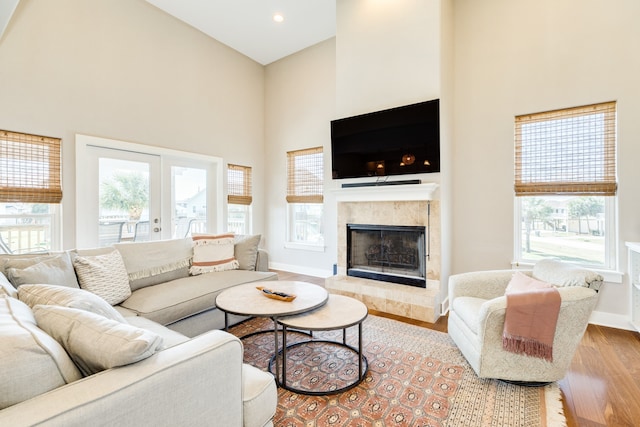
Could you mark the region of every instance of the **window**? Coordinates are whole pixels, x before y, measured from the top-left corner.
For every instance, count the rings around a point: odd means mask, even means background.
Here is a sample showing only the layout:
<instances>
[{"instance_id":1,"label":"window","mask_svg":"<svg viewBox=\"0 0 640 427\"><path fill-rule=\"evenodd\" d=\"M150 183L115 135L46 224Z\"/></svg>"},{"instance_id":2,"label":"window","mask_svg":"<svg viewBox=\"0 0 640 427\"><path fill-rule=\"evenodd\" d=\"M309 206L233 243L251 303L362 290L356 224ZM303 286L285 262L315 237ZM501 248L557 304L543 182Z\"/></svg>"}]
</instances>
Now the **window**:
<instances>
[{"instance_id":1,"label":"window","mask_svg":"<svg viewBox=\"0 0 640 427\"><path fill-rule=\"evenodd\" d=\"M544 257L554 257L578 264L605 269L616 269L615 197L617 189L616 172L616 102L598 104L520 116L515 118L515 152L516 234L515 257L518 262L533 262Z\"/></svg>"},{"instance_id":2,"label":"window","mask_svg":"<svg viewBox=\"0 0 640 427\"><path fill-rule=\"evenodd\" d=\"M323 151L322 147L292 151L287 153L287 195L286 199L289 205L288 214L288 243L320 247L324 247L323 224Z\"/></svg>"},{"instance_id":3,"label":"window","mask_svg":"<svg viewBox=\"0 0 640 427\"><path fill-rule=\"evenodd\" d=\"M251 234L251 215L252 193L252 168L247 166L228 164L227 173L227 184L228 194L227 198L228 204L228 216L227 223L228 231L232 231L238 234Z\"/></svg>"},{"instance_id":4,"label":"window","mask_svg":"<svg viewBox=\"0 0 640 427\"><path fill-rule=\"evenodd\" d=\"M0 130L0 252L15 253L24 253L59 249L59 205L62 198L61 175L61 139Z\"/></svg>"}]
</instances>

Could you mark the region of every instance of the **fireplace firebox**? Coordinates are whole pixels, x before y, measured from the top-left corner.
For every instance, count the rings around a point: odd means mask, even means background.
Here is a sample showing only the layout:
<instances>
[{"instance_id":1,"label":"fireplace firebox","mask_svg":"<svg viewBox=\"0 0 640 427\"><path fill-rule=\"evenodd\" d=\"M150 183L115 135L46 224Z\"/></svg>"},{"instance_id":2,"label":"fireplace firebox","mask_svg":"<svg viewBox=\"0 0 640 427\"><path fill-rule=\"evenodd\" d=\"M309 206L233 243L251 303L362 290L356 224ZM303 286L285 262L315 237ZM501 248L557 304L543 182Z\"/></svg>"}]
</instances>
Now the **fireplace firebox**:
<instances>
[{"instance_id":1,"label":"fireplace firebox","mask_svg":"<svg viewBox=\"0 0 640 427\"><path fill-rule=\"evenodd\" d=\"M417 226L399 226L356 224L347 224L347 275L351 276L426 288L426 250L425 227Z\"/></svg>"}]
</instances>

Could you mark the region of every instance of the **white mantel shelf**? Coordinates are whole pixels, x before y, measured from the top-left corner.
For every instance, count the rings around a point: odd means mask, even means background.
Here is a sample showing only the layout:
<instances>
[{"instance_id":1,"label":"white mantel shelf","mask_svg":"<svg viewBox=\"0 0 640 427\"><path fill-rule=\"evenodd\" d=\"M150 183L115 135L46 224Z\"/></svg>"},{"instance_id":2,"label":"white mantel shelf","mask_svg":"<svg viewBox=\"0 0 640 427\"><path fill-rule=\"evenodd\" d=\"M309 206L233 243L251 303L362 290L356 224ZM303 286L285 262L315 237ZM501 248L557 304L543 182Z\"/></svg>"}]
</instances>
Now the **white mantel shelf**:
<instances>
[{"instance_id":1,"label":"white mantel shelf","mask_svg":"<svg viewBox=\"0 0 640 427\"><path fill-rule=\"evenodd\" d=\"M357 202L380 201L416 201L433 200L433 196L439 185L435 183L422 183L420 184L392 185L384 185L365 187L360 187L338 188L333 191L337 202Z\"/></svg>"}]
</instances>

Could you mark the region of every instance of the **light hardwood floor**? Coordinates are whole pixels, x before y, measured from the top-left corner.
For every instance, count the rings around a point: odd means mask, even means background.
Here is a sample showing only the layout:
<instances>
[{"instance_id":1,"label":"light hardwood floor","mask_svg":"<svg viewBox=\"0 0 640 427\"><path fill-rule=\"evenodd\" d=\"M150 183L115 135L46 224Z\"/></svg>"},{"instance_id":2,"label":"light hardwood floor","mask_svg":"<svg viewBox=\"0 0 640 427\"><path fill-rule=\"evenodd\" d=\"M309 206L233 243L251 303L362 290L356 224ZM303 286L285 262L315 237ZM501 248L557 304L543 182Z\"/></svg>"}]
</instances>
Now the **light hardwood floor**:
<instances>
[{"instance_id":1,"label":"light hardwood floor","mask_svg":"<svg viewBox=\"0 0 640 427\"><path fill-rule=\"evenodd\" d=\"M589 325L576 353L569 371L559 383L563 397L563 404L568 427L640 426L640 333L593 325ZM444 315L435 323L417 321L370 310L371 314L387 317L443 332L447 332L447 319ZM310 276L278 271L280 280L294 280L305 281L324 286L324 279Z\"/></svg>"}]
</instances>

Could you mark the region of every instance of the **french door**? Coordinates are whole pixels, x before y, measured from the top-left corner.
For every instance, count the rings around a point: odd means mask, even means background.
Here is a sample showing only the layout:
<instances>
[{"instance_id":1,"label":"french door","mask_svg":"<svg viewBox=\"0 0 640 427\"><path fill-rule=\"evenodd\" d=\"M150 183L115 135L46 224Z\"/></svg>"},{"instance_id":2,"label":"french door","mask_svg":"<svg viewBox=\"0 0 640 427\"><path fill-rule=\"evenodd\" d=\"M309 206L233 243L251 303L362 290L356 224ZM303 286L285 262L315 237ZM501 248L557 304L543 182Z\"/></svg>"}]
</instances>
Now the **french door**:
<instances>
[{"instance_id":1,"label":"french door","mask_svg":"<svg viewBox=\"0 0 640 427\"><path fill-rule=\"evenodd\" d=\"M118 242L155 240L187 237L193 233L215 232L222 228L225 218L223 213L222 162L220 158L83 135L76 135L76 247L108 246Z\"/></svg>"}]
</instances>

